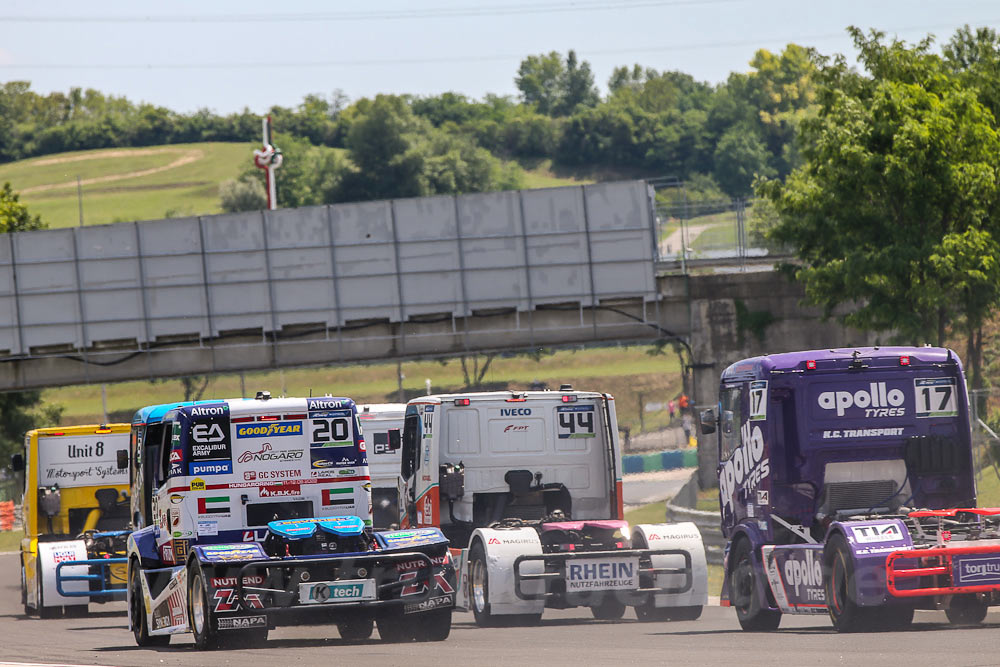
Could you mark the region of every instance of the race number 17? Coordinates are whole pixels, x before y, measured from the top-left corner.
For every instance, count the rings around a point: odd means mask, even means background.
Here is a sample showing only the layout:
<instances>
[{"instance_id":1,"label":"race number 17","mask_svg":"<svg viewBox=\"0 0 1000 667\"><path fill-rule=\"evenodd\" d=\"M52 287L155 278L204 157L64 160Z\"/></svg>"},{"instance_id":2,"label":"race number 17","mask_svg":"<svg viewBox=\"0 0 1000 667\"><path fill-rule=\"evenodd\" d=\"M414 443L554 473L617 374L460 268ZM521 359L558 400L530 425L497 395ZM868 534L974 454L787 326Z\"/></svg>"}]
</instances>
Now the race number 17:
<instances>
[{"instance_id":1,"label":"race number 17","mask_svg":"<svg viewBox=\"0 0 1000 667\"><path fill-rule=\"evenodd\" d=\"M958 414L955 382L953 378L922 378L914 380L915 388L915 413L918 418L937 417L952 417Z\"/></svg>"}]
</instances>

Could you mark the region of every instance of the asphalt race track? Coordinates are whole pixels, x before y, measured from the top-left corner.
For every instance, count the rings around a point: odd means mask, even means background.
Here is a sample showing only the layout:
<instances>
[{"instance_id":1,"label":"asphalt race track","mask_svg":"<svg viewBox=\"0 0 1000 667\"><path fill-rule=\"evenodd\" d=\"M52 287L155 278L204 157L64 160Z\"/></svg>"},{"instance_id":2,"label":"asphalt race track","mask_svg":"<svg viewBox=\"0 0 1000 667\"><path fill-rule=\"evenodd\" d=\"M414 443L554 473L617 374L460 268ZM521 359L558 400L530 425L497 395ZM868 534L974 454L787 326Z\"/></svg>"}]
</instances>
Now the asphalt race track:
<instances>
[{"instance_id":1,"label":"asphalt race track","mask_svg":"<svg viewBox=\"0 0 1000 667\"><path fill-rule=\"evenodd\" d=\"M629 611L621 622L594 622L588 610L547 610L539 627L480 629L475 626L469 613L456 613L451 636L446 642L419 644L384 644L375 637L365 642L343 642L334 627L278 628L264 648L212 652L211 656L195 650L189 635L175 637L169 648L137 649L125 623L124 602L91 607L95 612L88 617L47 620L24 617L20 606L18 556L4 555L0 557L0 664L131 665L318 665L343 664L392 665L572 665L659 664L682 665L908 665L1000 665L1000 610L990 613L984 626L968 629L950 628L942 612L918 612L913 629L904 632L837 635L826 616L784 618L778 632L757 634L742 633L731 609L709 607L698 621L671 623L638 623Z\"/></svg>"}]
</instances>

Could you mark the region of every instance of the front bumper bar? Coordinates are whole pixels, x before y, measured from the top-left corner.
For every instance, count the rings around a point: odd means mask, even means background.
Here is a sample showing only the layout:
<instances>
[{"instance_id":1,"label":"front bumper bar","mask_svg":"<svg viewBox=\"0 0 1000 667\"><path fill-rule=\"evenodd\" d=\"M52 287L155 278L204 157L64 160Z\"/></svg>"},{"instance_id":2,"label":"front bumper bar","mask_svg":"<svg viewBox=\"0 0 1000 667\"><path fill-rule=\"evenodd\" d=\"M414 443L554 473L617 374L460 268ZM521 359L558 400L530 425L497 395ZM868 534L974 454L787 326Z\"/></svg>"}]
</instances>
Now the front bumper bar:
<instances>
[{"instance_id":1,"label":"front bumper bar","mask_svg":"<svg viewBox=\"0 0 1000 667\"><path fill-rule=\"evenodd\" d=\"M654 556L668 555L684 557L685 567L675 568L640 567L638 571L639 576L664 574L683 575L685 579L684 584L678 587L653 587L632 589L608 589L607 593L619 590L631 593L644 594L681 594L690 591L693 583L692 560L691 554L687 550L677 549L624 549L600 551L580 551L519 556L514 561L515 594L521 600L540 600L554 597L559 594L553 592L537 593L529 593L522 590L522 581L547 581L566 580L565 563L570 560L579 559L637 557L641 560ZM521 563L541 560L545 565L554 564L558 565L558 571L550 572L521 574Z\"/></svg>"},{"instance_id":2,"label":"front bumper bar","mask_svg":"<svg viewBox=\"0 0 1000 667\"><path fill-rule=\"evenodd\" d=\"M954 585L955 556L979 555L995 557L1000 565L1000 544L995 543L990 545L976 546L941 546L922 549L904 549L891 552L886 559L886 582L889 593L895 597L917 597L991 592L1000 592L1000 570L993 576L991 583L964 585ZM949 585L922 586L901 589L899 586L903 581L922 577L942 577ZM916 567L904 567L900 560L918 560L922 563ZM926 560L933 560L937 563L925 563Z\"/></svg>"},{"instance_id":3,"label":"front bumper bar","mask_svg":"<svg viewBox=\"0 0 1000 667\"><path fill-rule=\"evenodd\" d=\"M111 587L106 583L110 581L110 566L115 565L126 565L128 559L124 557L119 558L91 559L59 562L56 567L56 587L59 594L65 597L104 597L114 600L126 600L126 587L124 583L121 587ZM66 591L63 587L64 582L83 581L98 584L98 587L85 591ZM96 566L99 572L86 574L62 574L62 568L75 566L86 566L92 570Z\"/></svg>"}]
</instances>

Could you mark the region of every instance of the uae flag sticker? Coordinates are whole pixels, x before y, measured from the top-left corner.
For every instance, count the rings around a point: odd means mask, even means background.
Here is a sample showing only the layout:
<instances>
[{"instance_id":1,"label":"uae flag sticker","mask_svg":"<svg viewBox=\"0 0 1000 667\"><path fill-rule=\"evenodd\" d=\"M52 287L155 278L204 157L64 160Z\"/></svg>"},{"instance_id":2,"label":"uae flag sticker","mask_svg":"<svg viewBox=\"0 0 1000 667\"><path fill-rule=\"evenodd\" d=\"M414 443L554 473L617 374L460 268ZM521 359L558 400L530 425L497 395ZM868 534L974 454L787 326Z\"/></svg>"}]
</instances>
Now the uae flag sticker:
<instances>
[{"instance_id":1,"label":"uae flag sticker","mask_svg":"<svg viewBox=\"0 0 1000 667\"><path fill-rule=\"evenodd\" d=\"M324 506L341 505L354 505L353 488L325 488L322 492L322 502Z\"/></svg>"},{"instance_id":2,"label":"uae flag sticker","mask_svg":"<svg viewBox=\"0 0 1000 667\"><path fill-rule=\"evenodd\" d=\"M214 497L198 498L198 510L199 514L222 514L230 512L230 500L229 496L218 496Z\"/></svg>"}]
</instances>

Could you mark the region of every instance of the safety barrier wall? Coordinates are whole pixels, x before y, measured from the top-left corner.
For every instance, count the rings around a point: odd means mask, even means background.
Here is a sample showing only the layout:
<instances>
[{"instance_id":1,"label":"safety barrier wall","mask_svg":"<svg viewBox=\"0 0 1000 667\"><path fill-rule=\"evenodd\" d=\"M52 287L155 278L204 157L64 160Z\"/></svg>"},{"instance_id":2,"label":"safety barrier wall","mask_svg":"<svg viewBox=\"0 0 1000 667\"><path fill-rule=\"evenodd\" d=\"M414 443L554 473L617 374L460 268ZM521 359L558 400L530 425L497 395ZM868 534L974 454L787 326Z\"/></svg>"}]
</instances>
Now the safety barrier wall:
<instances>
[{"instance_id":1,"label":"safety barrier wall","mask_svg":"<svg viewBox=\"0 0 1000 667\"><path fill-rule=\"evenodd\" d=\"M462 317L500 309L526 311L548 304L574 303L586 308L617 297L656 299L654 222L648 186L640 181L552 189L406 199L29 232L0 236L0 358L60 355L72 350L135 348L182 339L217 339L234 333L291 331L301 327L337 329L372 321L400 322L430 316Z\"/></svg>"}]
</instances>

